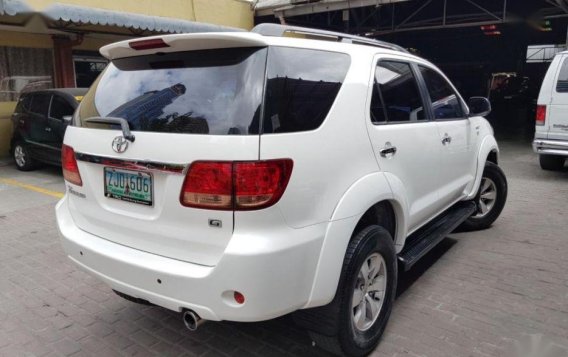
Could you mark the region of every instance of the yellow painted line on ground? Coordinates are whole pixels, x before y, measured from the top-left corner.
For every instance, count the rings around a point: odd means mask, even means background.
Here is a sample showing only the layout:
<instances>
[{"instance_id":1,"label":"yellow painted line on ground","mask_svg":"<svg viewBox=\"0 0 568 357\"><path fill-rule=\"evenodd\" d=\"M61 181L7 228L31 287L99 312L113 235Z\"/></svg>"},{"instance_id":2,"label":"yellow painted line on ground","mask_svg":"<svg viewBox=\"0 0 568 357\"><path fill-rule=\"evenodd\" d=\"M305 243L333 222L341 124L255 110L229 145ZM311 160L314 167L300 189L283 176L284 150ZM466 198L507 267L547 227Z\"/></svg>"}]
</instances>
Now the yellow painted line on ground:
<instances>
[{"instance_id":1,"label":"yellow painted line on ground","mask_svg":"<svg viewBox=\"0 0 568 357\"><path fill-rule=\"evenodd\" d=\"M36 186L28 184L23 183L13 179L1 178L0 179L0 183L25 189L43 194L57 198L62 198L64 195L64 193L56 191L54 191L46 189Z\"/></svg>"}]
</instances>

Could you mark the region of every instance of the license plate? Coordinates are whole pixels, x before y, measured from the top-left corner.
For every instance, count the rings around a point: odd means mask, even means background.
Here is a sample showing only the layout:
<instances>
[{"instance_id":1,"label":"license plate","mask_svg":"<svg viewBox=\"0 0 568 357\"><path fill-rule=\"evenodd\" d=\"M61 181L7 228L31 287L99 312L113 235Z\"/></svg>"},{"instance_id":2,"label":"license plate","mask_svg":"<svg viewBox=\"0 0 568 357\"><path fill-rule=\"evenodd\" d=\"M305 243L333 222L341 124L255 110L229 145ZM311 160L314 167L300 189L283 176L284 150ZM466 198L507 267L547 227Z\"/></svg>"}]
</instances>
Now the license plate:
<instances>
[{"instance_id":1,"label":"license plate","mask_svg":"<svg viewBox=\"0 0 568 357\"><path fill-rule=\"evenodd\" d=\"M153 204L153 184L151 174L145 172L125 170L107 167L105 167L104 170L104 193L106 197L134 203L150 206Z\"/></svg>"}]
</instances>

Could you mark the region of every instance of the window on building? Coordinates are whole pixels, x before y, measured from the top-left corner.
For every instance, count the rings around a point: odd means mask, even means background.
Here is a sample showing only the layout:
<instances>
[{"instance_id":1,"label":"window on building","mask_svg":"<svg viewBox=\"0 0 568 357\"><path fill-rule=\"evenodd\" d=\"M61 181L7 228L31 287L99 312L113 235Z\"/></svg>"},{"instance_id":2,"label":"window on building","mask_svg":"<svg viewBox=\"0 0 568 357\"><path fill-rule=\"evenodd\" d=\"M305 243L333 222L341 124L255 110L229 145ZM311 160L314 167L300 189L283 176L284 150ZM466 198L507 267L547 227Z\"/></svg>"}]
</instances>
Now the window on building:
<instances>
[{"instance_id":1,"label":"window on building","mask_svg":"<svg viewBox=\"0 0 568 357\"><path fill-rule=\"evenodd\" d=\"M53 70L52 53L51 49L25 48L0 46L0 102L13 102L17 101L21 93L50 88L53 86L52 76Z\"/></svg>"},{"instance_id":2,"label":"window on building","mask_svg":"<svg viewBox=\"0 0 568 357\"><path fill-rule=\"evenodd\" d=\"M74 62L76 85L79 88L86 88L90 87L102 71L107 67L108 61L101 57L96 57L74 56Z\"/></svg>"},{"instance_id":3,"label":"window on building","mask_svg":"<svg viewBox=\"0 0 568 357\"><path fill-rule=\"evenodd\" d=\"M422 75L426 84L430 98L435 119L448 119L463 118L464 116L462 107L459 99L456 93L444 77L435 71L427 67L419 66Z\"/></svg>"},{"instance_id":4,"label":"window on building","mask_svg":"<svg viewBox=\"0 0 568 357\"><path fill-rule=\"evenodd\" d=\"M378 63L375 73L374 85L371 104L371 119L373 123L398 122L406 122L417 121L426 119L423 102L416 79L409 63L394 61L382 61Z\"/></svg>"}]
</instances>

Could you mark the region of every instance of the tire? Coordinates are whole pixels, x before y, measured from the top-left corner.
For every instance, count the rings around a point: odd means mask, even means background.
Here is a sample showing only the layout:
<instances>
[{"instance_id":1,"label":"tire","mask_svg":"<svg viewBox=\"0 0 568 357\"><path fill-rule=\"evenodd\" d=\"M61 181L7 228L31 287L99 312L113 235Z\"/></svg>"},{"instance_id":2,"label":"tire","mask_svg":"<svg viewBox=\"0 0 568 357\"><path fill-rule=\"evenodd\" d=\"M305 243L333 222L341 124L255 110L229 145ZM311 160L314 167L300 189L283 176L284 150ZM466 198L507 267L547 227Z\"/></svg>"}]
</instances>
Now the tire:
<instances>
[{"instance_id":1,"label":"tire","mask_svg":"<svg viewBox=\"0 0 568 357\"><path fill-rule=\"evenodd\" d=\"M560 170L564 167L564 163L566 158L562 156L541 154L540 156L539 154L539 160L541 168L545 170L549 170L556 171Z\"/></svg>"},{"instance_id":2,"label":"tire","mask_svg":"<svg viewBox=\"0 0 568 357\"><path fill-rule=\"evenodd\" d=\"M20 141L21 142L16 142L13 148L12 152L15 164L18 170L23 171L30 171L36 168L37 164L35 160L31 157L30 152L28 148L24 143Z\"/></svg>"},{"instance_id":3,"label":"tire","mask_svg":"<svg viewBox=\"0 0 568 357\"><path fill-rule=\"evenodd\" d=\"M397 280L397 261L392 237L383 227L372 225L365 228L353 237L348 246L344 261L336 295L330 304L320 308L299 311L299 320L303 320L304 326L311 330L310 335L317 346L338 355L361 356L369 354L377 346L387 324L395 297ZM376 277L371 279L363 279L363 267L364 263L370 274ZM352 307L356 300L361 302Z\"/></svg>"},{"instance_id":4,"label":"tire","mask_svg":"<svg viewBox=\"0 0 568 357\"><path fill-rule=\"evenodd\" d=\"M491 226L500 215L506 203L508 187L506 178L504 173L499 166L491 162L486 162L479 189L475 199L479 210L465 221L458 227L458 231L473 231L485 229ZM490 192L495 192L494 201L489 200Z\"/></svg>"}]
</instances>

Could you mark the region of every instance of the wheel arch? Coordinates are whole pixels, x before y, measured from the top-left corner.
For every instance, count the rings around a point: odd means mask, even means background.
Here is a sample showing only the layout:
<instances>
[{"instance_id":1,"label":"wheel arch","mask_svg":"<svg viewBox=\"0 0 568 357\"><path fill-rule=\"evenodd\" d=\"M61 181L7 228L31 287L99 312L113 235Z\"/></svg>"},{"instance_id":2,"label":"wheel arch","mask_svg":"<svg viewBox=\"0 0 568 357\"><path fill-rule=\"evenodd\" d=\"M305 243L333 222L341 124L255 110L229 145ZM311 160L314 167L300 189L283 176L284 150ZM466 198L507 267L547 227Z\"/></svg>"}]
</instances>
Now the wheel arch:
<instances>
[{"instance_id":1,"label":"wheel arch","mask_svg":"<svg viewBox=\"0 0 568 357\"><path fill-rule=\"evenodd\" d=\"M385 173L374 173L366 176L357 181L347 190L335 208L327 228L322 246L311 292L308 302L303 308L309 308L324 305L332 301L336 292L347 247L352 238L358 231L371 224L387 225L386 229L391 233L397 250L400 242L404 242L405 227L407 207L404 192L393 192Z\"/></svg>"},{"instance_id":2,"label":"wheel arch","mask_svg":"<svg viewBox=\"0 0 568 357\"><path fill-rule=\"evenodd\" d=\"M500 153L496 140L492 135L488 135L481 142L477 157L477 168L475 180L474 184L471 191L466 199L473 199L478 191L484 169L486 162L491 162L497 165L499 161L499 157Z\"/></svg>"},{"instance_id":3,"label":"wheel arch","mask_svg":"<svg viewBox=\"0 0 568 357\"><path fill-rule=\"evenodd\" d=\"M14 132L10 140L10 143L9 152L11 156L13 153L14 147L17 142L22 141L23 143L24 139L23 137L18 131L14 131Z\"/></svg>"}]
</instances>

